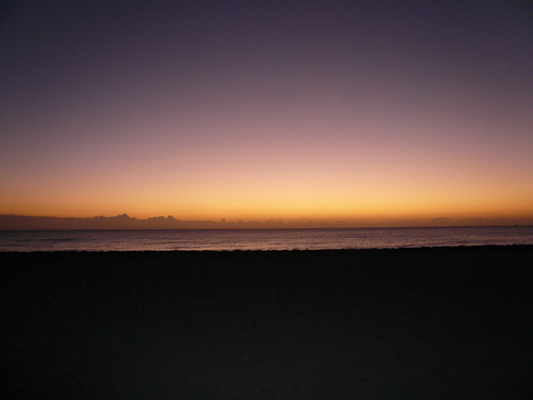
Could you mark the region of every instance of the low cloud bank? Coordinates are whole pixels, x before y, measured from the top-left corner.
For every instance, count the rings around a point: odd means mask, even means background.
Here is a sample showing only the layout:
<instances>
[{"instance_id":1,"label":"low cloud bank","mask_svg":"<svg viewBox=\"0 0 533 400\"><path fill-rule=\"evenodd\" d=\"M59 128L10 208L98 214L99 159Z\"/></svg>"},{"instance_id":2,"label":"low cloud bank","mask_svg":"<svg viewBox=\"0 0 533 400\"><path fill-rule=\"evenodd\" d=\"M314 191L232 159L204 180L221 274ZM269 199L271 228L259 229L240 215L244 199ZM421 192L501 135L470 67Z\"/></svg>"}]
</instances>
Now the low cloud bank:
<instances>
[{"instance_id":1,"label":"low cloud bank","mask_svg":"<svg viewBox=\"0 0 533 400\"><path fill-rule=\"evenodd\" d=\"M303 219L287 221L278 220L256 221L227 221L223 219L217 221L209 220L180 220L170 216L165 217L161 216L144 219L139 219L124 214L111 217L98 216L90 218L68 218L14 215L0 215L0 230L90 230L179 229L277 229L300 228L328 228L381 227L411 227L434 226L475 226L504 225L533 225L533 217L515 218L502 218L484 219L480 218L462 219L441 218L427 219L367 220L353 220L349 221L331 220L315 220Z\"/></svg>"}]
</instances>

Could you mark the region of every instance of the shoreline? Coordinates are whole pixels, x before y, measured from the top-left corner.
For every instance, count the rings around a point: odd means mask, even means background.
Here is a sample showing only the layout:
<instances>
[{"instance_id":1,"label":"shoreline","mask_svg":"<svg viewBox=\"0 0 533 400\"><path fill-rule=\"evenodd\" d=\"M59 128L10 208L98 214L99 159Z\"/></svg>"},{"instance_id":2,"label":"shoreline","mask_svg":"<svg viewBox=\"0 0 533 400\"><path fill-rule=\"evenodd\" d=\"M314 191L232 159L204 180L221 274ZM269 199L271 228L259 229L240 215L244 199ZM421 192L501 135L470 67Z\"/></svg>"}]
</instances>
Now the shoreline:
<instances>
[{"instance_id":1,"label":"shoreline","mask_svg":"<svg viewBox=\"0 0 533 400\"><path fill-rule=\"evenodd\" d=\"M507 249L520 249L526 251L533 250L533 244L476 244L466 245L462 244L460 245L455 245L408 247L392 247L370 248L343 248L337 249L333 248L309 249L247 249L223 249L219 250L215 249L204 250L202 249L198 250L190 249L184 250L180 249L162 250L45 250L23 251L0 251L0 254L38 254L61 253L107 253L111 254L116 253L195 253L281 253L304 252L354 252L377 251L391 251L414 250L426 251L427 250L448 250L478 248L482 248L486 250Z\"/></svg>"},{"instance_id":2,"label":"shoreline","mask_svg":"<svg viewBox=\"0 0 533 400\"><path fill-rule=\"evenodd\" d=\"M481 228L470 227L466 228L436 228L372 229L356 230L352 229L304 230L273 230L161 231L37 231L0 232L0 252L67 251L216 251L283 250L332 250L389 249L464 246L533 245L533 232L531 227L501 227Z\"/></svg>"}]
</instances>

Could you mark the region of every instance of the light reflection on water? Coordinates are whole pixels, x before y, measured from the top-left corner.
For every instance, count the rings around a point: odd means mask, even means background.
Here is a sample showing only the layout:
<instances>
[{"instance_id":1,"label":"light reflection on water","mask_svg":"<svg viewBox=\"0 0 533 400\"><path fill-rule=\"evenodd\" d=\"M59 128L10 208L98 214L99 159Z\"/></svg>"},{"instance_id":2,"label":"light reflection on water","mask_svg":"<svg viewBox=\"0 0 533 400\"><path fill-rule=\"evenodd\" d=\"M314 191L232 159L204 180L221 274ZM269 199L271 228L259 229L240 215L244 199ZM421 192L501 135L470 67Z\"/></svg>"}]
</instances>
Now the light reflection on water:
<instances>
[{"instance_id":1,"label":"light reflection on water","mask_svg":"<svg viewBox=\"0 0 533 400\"><path fill-rule=\"evenodd\" d=\"M183 250L297 250L391 248L456 246L492 245L533 244L533 226L528 226L503 227L376 228L330 229L283 229L261 230L173 230L91 231L0 231L0 251L139 251L143 250L160 251Z\"/></svg>"}]
</instances>

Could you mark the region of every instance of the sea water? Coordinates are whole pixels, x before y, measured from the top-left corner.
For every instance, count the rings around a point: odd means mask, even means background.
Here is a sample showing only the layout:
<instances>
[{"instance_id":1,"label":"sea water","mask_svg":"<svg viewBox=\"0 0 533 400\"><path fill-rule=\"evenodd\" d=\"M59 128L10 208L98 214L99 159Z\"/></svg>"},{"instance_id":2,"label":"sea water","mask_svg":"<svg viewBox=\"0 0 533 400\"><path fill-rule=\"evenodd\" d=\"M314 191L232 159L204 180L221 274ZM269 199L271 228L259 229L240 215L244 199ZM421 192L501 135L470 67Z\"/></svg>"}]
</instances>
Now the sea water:
<instances>
[{"instance_id":1,"label":"sea water","mask_svg":"<svg viewBox=\"0 0 533 400\"><path fill-rule=\"evenodd\" d=\"M217 250L300 250L394 248L496 245L533 244L533 226L491 227L372 228L314 229L218 230L128 230L106 231L0 231L0 251L20 251L24 252L43 251L128 251Z\"/></svg>"}]
</instances>

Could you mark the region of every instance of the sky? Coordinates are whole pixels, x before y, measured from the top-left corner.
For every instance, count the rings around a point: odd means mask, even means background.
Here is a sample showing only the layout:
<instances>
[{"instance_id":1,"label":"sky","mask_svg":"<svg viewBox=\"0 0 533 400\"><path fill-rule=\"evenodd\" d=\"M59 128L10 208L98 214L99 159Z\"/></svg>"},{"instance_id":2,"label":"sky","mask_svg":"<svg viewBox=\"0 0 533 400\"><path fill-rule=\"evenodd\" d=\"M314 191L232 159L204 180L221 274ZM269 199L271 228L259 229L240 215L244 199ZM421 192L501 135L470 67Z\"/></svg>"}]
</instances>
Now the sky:
<instances>
[{"instance_id":1,"label":"sky","mask_svg":"<svg viewBox=\"0 0 533 400\"><path fill-rule=\"evenodd\" d=\"M533 223L533 10L526 1L438 1L423 1L149 1L16 1L2 7L0 25L0 214L69 217L115 216L124 213L140 219L169 215L182 220L316 220L363 225L400 225L415 221L504 221Z\"/></svg>"}]
</instances>

